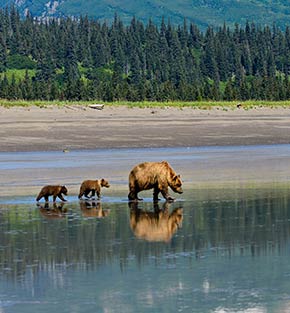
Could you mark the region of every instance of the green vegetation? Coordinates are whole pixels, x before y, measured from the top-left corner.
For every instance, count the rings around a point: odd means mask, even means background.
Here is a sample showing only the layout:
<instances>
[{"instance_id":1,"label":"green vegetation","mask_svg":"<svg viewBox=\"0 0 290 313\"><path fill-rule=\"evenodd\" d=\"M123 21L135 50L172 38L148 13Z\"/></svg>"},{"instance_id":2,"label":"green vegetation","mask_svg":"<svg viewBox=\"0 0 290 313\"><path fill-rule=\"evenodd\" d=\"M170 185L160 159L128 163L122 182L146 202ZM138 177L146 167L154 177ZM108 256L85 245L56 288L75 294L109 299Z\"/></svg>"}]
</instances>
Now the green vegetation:
<instances>
[{"instance_id":1,"label":"green vegetation","mask_svg":"<svg viewBox=\"0 0 290 313\"><path fill-rule=\"evenodd\" d=\"M181 109L187 107L194 109L209 110L214 109L218 109L231 110L238 109L238 104L241 104L241 109L247 110L261 108L290 108L290 101L259 101L251 100L240 103L235 102L237 101L205 101L187 102L173 101L163 102L151 101L133 102L125 101L103 102L101 103L107 106L125 106L129 108L164 108L173 107ZM17 107L28 107L35 106L45 108L52 106L64 107L69 106L81 106L85 107L96 103L96 101L49 101L39 100L35 101L19 100L12 100L0 99L0 106L7 108Z\"/></svg>"},{"instance_id":2,"label":"green vegetation","mask_svg":"<svg viewBox=\"0 0 290 313\"><path fill-rule=\"evenodd\" d=\"M276 27L261 27L249 23L243 28L236 25L233 30L225 25L216 30L209 26L204 34L196 25L184 23L176 27L163 21L159 27L151 21L146 25L134 18L127 27L116 15L112 24L102 23L82 17L78 20L67 18L37 23L31 16L21 19L18 11L13 6L10 10L0 10L0 98L11 100L78 101L97 101L108 102L123 101L145 103L167 102L184 103L207 101L284 101L290 99L290 82L289 78L290 68L290 26L283 31Z\"/></svg>"}]
</instances>

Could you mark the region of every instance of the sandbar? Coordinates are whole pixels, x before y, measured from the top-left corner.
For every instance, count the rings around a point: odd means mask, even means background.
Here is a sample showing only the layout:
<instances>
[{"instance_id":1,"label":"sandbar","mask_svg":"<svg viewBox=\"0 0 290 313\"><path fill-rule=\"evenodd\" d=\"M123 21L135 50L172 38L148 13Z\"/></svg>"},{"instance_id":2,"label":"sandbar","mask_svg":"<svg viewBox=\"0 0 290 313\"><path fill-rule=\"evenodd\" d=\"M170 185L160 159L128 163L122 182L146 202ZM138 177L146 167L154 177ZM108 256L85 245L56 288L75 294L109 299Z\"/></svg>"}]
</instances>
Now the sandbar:
<instances>
[{"instance_id":1,"label":"sandbar","mask_svg":"<svg viewBox=\"0 0 290 313\"><path fill-rule=\"evenodd\" d=\"M243 109L231 109L215 108L208 110L197 109L186 107L181 109L172 107L160 108L129 108L125 106L105 106L102 111L80 106L71 106L67 107L49 106L44 108L32 107L14 107L10 108L0 107L0 152L25 151L47 151L84 150L104 148L135 148L170 147L219 146L279 144L288 144L290 140L290 108L260 108L247 110Z\"/></svg>"},{"instance_id":2,"label":"sandbar","mask_svg":"<svg viewBox=\"0 0 290 313\"><path fill-rule=\"evenodd\" d=\"M290 108L261 108L248 110L240 109L227 110L219 108L204 110L189 108L129 108L121 106L105 106L102 111L78 106L63 107L51 106L45 108L27 107L0 108L0 197L32 196L29 201L33 201L41 187L47 184L64 184L69 187L70 199L76 199L80 184L84 179L105 178L110 180L112 188L104 191L104 195L126 200L128 188L128 174L132 167L139 162L167 160L182 177L186 191L182 197L185 199L200 188L208 188L246 186L253 184L283 184L287 189L290 178Z\"/></svg>"}]
</instances>

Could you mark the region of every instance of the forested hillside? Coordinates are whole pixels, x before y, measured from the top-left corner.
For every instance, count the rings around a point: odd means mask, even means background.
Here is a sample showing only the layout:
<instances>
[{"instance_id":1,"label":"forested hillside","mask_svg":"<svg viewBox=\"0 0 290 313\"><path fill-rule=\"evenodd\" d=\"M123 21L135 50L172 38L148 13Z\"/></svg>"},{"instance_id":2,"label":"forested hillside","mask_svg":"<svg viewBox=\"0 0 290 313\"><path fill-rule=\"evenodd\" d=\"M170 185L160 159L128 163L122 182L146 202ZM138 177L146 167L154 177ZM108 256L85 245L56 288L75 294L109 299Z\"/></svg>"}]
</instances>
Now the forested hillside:
<instances>
[{"instance_id":1,"label":"forested hillside","mask_svg":"<svg viewBox=\"0 0 290 313\"><path fill-rule=\"evenodd\" d=\"M85 1L77 0L0 0L0 8L13 4L17 6L23 16L29 11L35 17L43 18L58 17L79 17L80 15L111 22L115 13L117 13L125 24L130 23L132 16L146 24L150 18L155 23L160 24L162 17L166 20L170 19L173 24L182 24L184 17L190 22L195 23L200 29L204 30L208 26L221 26L225 21L229 26L233 27L235 23L244 26L247 21L257 23L257 25L271 25L274 23L283 29L289 24L290 18L289 0L193 0L152 0L148 1L138 0L87 0Z\"/></svg>"},{"instance_id":2,"label":"forested hillside","mask_svg":"<svg viewBox=\"0 0 290 313\"><path fill-rule=\"evenodd\" d=\"M84 100L96 99L101 100L128 100L132 101L151 100L165 101L170 100L239 100L254 99L281 100L290 98L289 72L290 68L290 27L282 31L276 27L261 27L248 22L245 27L228 28L226 25L215 30L209 26L204 33L194 24L185 22L181 25L175 26L163 21L158 26L150 21L146 24L133 18L127 26L116 15L112 24L97 21L82 17L78 20L69 18L44 22L35 21L30 15L22 20L17 10L13 8L0 11L0 97L9 99Z\"/></svg>"}]
</instances>

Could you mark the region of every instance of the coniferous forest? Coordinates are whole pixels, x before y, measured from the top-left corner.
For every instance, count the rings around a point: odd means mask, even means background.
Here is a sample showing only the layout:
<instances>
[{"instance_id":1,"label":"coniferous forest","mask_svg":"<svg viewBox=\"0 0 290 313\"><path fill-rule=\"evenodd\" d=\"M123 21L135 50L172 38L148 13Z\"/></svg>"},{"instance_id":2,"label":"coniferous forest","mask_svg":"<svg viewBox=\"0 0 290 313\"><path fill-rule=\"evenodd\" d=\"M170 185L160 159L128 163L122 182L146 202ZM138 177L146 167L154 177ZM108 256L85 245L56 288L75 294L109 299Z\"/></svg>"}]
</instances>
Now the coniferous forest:
<instances>
[{"instance_id":1,"label":"coniferous forest","mask_svg":"<svg viewBox=\"0 0 290 313\"><path fill-rule=\"evenodd\" d=\"M28 14L23 20L15 7L0 9L0 98L34 100L92 100L115 101L119 100L138 101L159 101L178 100L185 101L208 100L284 100L290 98L290 85L288 76L290 72L290 26L282 30L274 25L262 27L248 22L244 28L237 25L233 28L229 28L225 25L216 30L209 26L203 33L196 25L185 22L177 26L163 20L159 26L150 21L146 24L133 18L129 24L124 24L116 15L112 23L101 22L83 17L77 19L67 18L44 21L37 20Z\"/></svg>"}]
</instances>

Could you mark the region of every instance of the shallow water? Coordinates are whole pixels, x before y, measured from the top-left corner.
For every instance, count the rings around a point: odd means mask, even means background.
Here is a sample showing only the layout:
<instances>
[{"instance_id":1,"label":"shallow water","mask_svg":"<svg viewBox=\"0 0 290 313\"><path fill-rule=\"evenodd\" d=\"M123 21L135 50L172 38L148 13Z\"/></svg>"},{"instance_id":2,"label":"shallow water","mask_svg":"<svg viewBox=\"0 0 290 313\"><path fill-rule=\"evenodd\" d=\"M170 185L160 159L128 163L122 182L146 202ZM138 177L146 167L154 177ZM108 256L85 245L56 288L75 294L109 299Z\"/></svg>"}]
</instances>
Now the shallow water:
<instances>
[{"instance_id":1,"label":"shallow water","mask_svg":"<svg viewBox=\"0 0 290 313\"><path fill-rule=\"evenodd\" d=\"M47 184L65 184L69 190L69 199L74 200L79 190L80 183L85 179L98 179L104 177L110 181L112 187L103 193L111 197L121 196L127 198L128 173L134 165L146 161L158 161L167 160L182 178L185 186L194 189L210 185L215 188L216 185L227 185L234 186L265 183L288 183L290 179L290 145L272 145L268 146L205 147L166 148L138 149L103 149L88 151L72 151L65 153L60 151L50 152L34 152L0 153L0 199L2 203L5 196L13 199L25 195L35 198L41 187Z\"/></svg>"},{"instance_id":2,"label":"shallow water","mask_svg":"<svg viewBox=\"0 0 290 313\"><path fill-rule=\"evenodd\" d=\"M236 189L231 190L204 190L199 192L197 197L168 204L161 202L155 208L150 200L140 203L136 209L124 201L86 202L74 202L47 206L31 204L0 204L0 304L1 312L175 312L289 312L290 294L290 192L286 189Z\"/></svg>"},{"instance_id":3,"label":"shallow water","mask_svg":"<svg viewBox=\"0 0 290 313\"><path fill-rule=\"evenodd\" d=\"M72 184L95 167L101 172L107 173L112 183L120 188L104 190L101 202L78 201L72 192L68 197L69 202L45 205L34 203L34 193L0 197L0 312L65 312L254 312L289 312L290 302L290 233L289 146L262 146L258 147L241 147L168 149L73 152L68 154L54 153L0 154L1 191L5 186L5 176L11 187L32 186L53 177L50 171L55 169L59 176L66 173L65 178ZM145 193L144 201L135 206L127 204L127 174L129 169L143 158L147 160L166 159L185 177L185 192L173 203L168 204L162 201L155 207L151 200L151 193ZM104 160L96 164L96 158ZM28 177L22 174L29 171Z\"/></svg>"}]
</instances>

